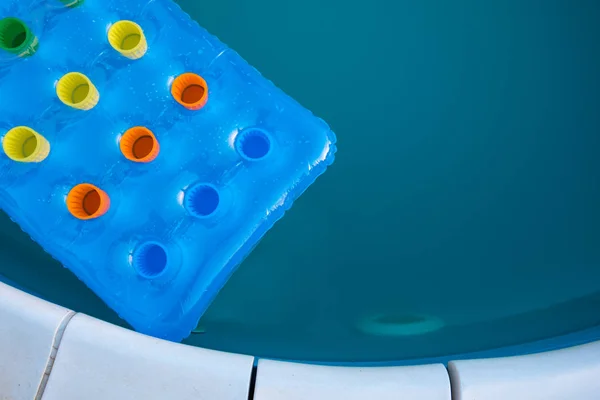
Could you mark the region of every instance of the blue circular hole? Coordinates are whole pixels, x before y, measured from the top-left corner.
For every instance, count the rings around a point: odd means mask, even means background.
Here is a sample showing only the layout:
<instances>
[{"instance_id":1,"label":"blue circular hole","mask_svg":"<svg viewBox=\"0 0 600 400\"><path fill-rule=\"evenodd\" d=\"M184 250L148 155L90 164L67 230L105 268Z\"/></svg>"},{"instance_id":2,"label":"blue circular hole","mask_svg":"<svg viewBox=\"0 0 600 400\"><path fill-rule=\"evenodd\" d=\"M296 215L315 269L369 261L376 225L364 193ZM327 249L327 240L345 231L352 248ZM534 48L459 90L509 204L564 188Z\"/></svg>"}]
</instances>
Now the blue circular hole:
<instances>
[{"instance_id":1,"label":"blue circular hole","mask_svg":"<svg viewBox=\"0 0 600 400\"><path fill-rule=\"evenodd\" d=\"M168 258L166 249L161 244L154 242L147 242L138 247L133 256L133 265L140 275L147 278L154 278L162 274L168 266Z\"/></svg>"},{"instance_id":2,"label":"blue circular hole","mask_svg":"<svg viewBox=\"0 0 600 400\"><path fill-rule=\"evenodd\" d=\"M269 153L271 149L271 140L269 136L265 131L253 127L252 129L244 130L240 133L236 139L236 150L245 159L253 161L259 160L265 158Z\"/></svg>"},{"instance_id":3,"label":"blue circular hole","mask_svg":"<svg viewBox=\"0 0 600 400\"><path fill-rule=\"evenodd\" d=\"M186 191L184 203L186 208L192 215L200 218L204 218L213 214L219 206L220 198L219 194L216 188L208 184L197 184Z\"/></svg>"}]
</instances>

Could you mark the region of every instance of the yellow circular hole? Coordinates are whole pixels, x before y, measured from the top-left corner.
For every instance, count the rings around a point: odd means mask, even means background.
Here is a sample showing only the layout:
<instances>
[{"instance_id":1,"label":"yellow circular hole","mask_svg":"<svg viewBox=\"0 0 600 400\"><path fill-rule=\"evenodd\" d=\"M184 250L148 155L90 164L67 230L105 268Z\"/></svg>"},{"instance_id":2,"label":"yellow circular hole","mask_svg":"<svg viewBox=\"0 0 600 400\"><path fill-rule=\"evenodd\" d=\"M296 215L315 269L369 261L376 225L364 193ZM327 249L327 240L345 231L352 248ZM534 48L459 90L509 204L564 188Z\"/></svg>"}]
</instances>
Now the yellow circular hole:
<instances>
[{"instance_id":1,"label":"yellow circular hole","mask_svg":"<svg viewBox=\"0 0 600 400\"><path fill-rule=\"evenodd\" d=\"M41 162L48 156L50 149L50 144L44 137L29 127L22 126L14 128L7 132L2 141L2 146L5 153L8 157L14 161L21 162Z\"/></svg>"},{"instance_id":2,"label":"yellow circular hole","mask_svg":"<svg viewBox=\"0 0 600 400\"><path fill-rule=\"evenodd\" d=\"M99 102L99 93L89 78L83 74L76 72L72 72L63 76L58 82L56 88L57 95L64 104L71 107L82 110L88 110L94 107Z\"/></svg>"},{"instance_id":3,"label":"yellow circular hole","mask_svg":"<svg viewBox=\"0 0 600 400\"><path fill-rule=\"evenodd\" d=\"M115 23L109 28L108 35L108 39L110 44L113 48L124 56L131 59L138 59L144 56L147 50L147 43L142 28L136 23L131 21L123 20Z\"/></svg>"}]
</instances>

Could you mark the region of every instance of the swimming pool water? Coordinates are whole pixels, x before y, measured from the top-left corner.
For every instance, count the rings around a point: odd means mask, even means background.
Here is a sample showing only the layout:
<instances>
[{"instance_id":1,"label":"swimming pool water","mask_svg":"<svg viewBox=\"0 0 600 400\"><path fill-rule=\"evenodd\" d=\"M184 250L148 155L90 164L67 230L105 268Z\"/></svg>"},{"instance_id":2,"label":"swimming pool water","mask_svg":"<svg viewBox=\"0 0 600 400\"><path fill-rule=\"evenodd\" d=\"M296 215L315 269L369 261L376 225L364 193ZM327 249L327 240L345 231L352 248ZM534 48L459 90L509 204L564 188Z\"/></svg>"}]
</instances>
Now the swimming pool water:
<instances>
[{"instance_id":1,"label":"swimming pool water","mask_svg":"<svg viewBox=\"0 0 600 400\"><path fill-rule=\"evenodd\" d=\"M596 1L510 0L499 2L425 0L420 2L376 0L367 3L336 0L180 2L186 11L302 104L327 120L339 136L338 160L328 173L311 187L246 260L201 320L201 331L185 341L190 344L269 357L321 361L376 361L413 359L484 350L523 343L578 331L600 324L600 127L600 25L600 5ZM0 220L2 274L47 298L114 322L119 320L69 274L27 242L6 220ZM413 329L380 329L376 335L368 322L372 316L395 327L412 322ZM434 326L417 323L429 317Z\"/></svg>"}]
</instances>

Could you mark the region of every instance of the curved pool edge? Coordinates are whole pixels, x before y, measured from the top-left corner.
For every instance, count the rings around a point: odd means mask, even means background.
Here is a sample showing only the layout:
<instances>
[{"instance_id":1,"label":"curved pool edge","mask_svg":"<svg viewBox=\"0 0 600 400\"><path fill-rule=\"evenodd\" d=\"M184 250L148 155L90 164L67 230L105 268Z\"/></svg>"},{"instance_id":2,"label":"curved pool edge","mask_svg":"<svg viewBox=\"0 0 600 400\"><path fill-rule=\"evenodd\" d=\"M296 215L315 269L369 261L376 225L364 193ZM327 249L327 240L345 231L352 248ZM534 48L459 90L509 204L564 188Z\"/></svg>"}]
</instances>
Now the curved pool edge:
<instances>
[{"instance_id":1,"label":"curved pool edge","mask_svg":"<svg viewBox=\"0 0 600 400\"><path fill-rule=\"evenodd\" d=\"M525 400L578 399L594 399L600 391L600 341L559 350L519 356L470 360L449 361L448 369L441 363L414 366L352 367L315 365L260 359L254 371L255 357L215 351L165 341L137 333L64 308L37 298L0 282L0 397L19 399L70 400L80 399L84 392L87 400L140 398L149 399L175 398L185 400L200 399L247 400L252 389L254 400L305 399L376 399L463 400L472 398Z\"/></svg>"}]
</instances>

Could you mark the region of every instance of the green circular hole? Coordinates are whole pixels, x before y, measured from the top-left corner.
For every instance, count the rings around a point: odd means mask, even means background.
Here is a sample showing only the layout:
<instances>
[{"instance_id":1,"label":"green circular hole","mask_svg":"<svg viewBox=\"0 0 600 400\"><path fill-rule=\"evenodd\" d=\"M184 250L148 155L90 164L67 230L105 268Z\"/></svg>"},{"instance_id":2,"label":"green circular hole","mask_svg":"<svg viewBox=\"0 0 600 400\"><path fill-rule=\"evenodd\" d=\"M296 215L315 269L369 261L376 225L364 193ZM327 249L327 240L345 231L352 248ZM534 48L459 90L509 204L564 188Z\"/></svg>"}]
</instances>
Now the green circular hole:
<instances>
[{"instance_id":1,"label":"green circular hole","mask_svg":"<svg viewBox=\"0 0 600 400\"><path fill-rule=\"evenodd\" d=\"M5 18L0 21L0 46L6 50L17 50L25 45L29 35L29 30L25 23L18 19L14 18Z\"/></svg>"}]
</instances>

